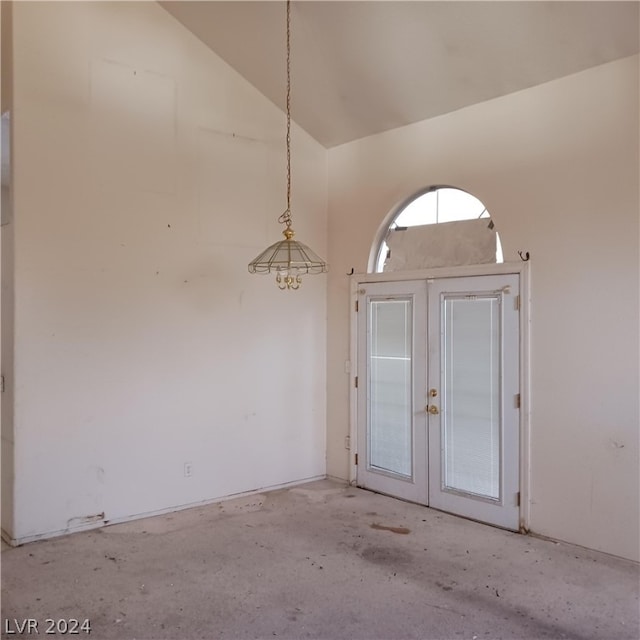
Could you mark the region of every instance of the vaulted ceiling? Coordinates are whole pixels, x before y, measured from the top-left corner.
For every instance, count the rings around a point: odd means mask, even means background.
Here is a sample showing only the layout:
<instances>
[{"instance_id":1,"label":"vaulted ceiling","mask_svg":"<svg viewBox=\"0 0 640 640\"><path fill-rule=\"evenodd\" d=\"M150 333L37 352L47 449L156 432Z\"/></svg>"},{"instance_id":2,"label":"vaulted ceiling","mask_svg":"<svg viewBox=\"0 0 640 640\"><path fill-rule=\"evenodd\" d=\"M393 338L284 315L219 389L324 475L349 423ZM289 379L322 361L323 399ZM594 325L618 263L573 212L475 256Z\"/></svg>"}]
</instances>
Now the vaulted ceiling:
<instances>
[{"instance_id":1,"label":"vaulted ceiling","mask_svg":"<svg viewBox=\"0 0 640 640\"><path fill-rule=\"evenodd\" d=\"M305 0L292 3L292 118L326 148L449 112L637 53L639 48L639 2L546 1L381 1ZM280 1L180 1L159 3L276 105L285 109L285 4Z\"/></svg>"}]
</instances>

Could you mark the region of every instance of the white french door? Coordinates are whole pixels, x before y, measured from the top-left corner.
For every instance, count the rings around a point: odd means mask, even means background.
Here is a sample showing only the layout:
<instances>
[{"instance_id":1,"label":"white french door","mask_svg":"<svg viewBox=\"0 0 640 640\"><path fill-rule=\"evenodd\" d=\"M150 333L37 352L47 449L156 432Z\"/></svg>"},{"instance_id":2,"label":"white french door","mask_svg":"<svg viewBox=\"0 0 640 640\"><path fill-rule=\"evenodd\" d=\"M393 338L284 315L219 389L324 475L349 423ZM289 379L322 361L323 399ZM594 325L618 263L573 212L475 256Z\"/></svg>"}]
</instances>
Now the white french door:
<instances>
[{"instance_id":1,"label":"white french door","mask_svg":"<svg viewBox=\"0 0 640 640\"><path fill-rule=\"evenodd\" d=\"M358 337L358 450L357 485L370 489L513 530L518 530L519 454L519 275L493 275L363 284L359 290Z\"/></svg>"},{"instance_id":2,"label":"white french door","mask_svg":"<svg viewBox=\"0 0 640 640\"><path fill-rule=\"evenodd\" d=\"M424 391L427 383L423 352L426 333L426 289L424 281L367 284L359 299L358 333L361 345L358 369L358 416L367 416L358 423L358 485L421 504L427 504L427 416L424 403Z\"/></svg>"}]
</instances>

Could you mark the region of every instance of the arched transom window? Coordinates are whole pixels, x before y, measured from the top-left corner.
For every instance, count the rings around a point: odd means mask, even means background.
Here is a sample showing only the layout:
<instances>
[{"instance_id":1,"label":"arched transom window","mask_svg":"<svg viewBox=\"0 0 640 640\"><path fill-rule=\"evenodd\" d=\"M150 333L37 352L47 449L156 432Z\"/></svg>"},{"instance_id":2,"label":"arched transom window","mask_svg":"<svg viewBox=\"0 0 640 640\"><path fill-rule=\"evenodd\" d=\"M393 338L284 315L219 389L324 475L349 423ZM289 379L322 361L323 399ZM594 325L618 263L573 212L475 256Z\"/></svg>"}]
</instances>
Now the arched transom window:
<instances>
[{"instance_id":1,"label":"arched transom window","mask_svg":"<svg viewBox=\"0 0 640 640\"><path fill-rule=\"evenodd\" d=\"M389 226L388 230L379 247L375 267L375 272L405 270L458 265L503 262L502 246L489 213L481 201L465 191L449 187L437 187L421 193L400 209Z\"/></svg>"}]
</instances>

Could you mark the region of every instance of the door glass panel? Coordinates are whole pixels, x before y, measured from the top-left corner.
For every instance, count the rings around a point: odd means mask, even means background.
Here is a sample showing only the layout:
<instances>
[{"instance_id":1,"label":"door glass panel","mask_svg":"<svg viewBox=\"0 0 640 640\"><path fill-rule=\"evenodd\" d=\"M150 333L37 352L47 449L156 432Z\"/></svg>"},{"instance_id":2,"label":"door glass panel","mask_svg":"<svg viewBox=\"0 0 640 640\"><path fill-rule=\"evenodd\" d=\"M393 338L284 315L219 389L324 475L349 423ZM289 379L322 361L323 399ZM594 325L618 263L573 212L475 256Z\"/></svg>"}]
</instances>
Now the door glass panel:
<instances>
[{"instance_id":1,"label":"door glass panel","mask_svg":"<svg viewBox=\"0 0 640 640\"><path fill-rule=\"evenodd\" d=\"M443 410L441 426L443 437L443 488L484 496L496 500L500 498L500 368L501 358L500 335L500 307L498 296L444 296L442 350Z\"/></svg>"},{"instance_id":2,"label":"door glass panel","mask_svg":"<svg viewBox=\"0 0 640 640\"><path fill-rule=\"evenodd\" d=\"M369 466L408 477L412 475L412 300L395 298L391 300L370 300L369 350L369 461Z\"/></svg>"}]
</instances>

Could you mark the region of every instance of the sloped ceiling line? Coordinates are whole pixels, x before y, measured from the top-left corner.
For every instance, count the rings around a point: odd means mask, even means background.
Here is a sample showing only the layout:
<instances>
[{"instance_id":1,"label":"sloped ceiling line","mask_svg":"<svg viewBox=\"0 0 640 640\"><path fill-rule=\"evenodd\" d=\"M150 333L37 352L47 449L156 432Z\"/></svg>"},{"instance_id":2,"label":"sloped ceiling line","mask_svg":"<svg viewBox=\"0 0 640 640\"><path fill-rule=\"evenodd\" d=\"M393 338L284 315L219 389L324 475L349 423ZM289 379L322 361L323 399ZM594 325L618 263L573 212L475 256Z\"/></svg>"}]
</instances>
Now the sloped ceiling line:
<instances>
[{"instance_id":1,"label":"sloped ceiling line","mask_svg":"<svg viewBox=\"0 0 640 640\"><path fill-rule=\"evenodd\" d=\"M543 1L506 2L396 1L295 1L292 13L293 60L293 119L326 148L439 115L639 53L639 2ZM275 1L246 1L184 0L159 3L173 16L275 104L284 110L284 2Z\"/></svg>"}]
</instances>

